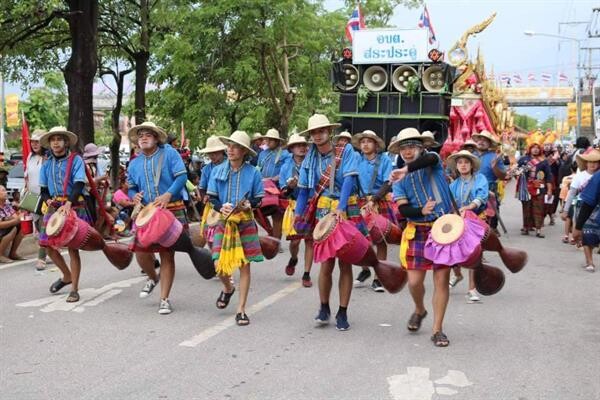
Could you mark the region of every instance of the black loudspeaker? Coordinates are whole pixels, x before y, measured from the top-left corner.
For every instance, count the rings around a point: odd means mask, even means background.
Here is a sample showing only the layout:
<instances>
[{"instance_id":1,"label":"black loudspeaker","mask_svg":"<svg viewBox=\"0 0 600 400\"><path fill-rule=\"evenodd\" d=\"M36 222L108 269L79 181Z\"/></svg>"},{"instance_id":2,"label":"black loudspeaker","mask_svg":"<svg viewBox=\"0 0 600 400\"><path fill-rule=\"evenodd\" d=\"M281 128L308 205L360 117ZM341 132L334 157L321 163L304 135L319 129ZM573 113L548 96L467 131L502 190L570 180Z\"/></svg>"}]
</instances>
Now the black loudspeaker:
<instances>
[{"instance_id":1,"label":"black loudspeaker","mask_svg":"<svg viewBox=\"0 0 600 400\"><path fill-rule=\"evenodd\" d=\"M348 92L356 91L360 82L360 72L358 67L350 63L341 61L343 62L337 62L332 64L331 77L331 81L337 91Z\"/></svg>"}]
</instances>

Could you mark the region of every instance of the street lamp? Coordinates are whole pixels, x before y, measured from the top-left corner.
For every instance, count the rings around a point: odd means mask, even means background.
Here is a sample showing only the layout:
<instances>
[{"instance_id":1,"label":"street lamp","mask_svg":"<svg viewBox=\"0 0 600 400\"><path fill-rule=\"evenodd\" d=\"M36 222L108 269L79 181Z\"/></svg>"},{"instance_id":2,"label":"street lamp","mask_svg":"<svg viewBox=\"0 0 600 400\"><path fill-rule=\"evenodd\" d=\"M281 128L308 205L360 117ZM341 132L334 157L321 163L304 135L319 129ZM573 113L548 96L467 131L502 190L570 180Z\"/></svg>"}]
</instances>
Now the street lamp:
<instances>
[{"instance_id":1,"label":"street lamp","mask_svg":"<svg viewBox=\"0 0 600 400\"><path fill-rule=\"evenodd\" d=\"M530 30L525 30L523 33L527 36L539 36L555 38L572 41L576 42L578 50L577 71L576 95L577 115L577 123L576 136L579 137L581 133L581 94L580 90L581 72L580 68L581 60L581 44L582 40L576 38L559 35L544 33L540 33Z\"/></svg>"}]
</instances>

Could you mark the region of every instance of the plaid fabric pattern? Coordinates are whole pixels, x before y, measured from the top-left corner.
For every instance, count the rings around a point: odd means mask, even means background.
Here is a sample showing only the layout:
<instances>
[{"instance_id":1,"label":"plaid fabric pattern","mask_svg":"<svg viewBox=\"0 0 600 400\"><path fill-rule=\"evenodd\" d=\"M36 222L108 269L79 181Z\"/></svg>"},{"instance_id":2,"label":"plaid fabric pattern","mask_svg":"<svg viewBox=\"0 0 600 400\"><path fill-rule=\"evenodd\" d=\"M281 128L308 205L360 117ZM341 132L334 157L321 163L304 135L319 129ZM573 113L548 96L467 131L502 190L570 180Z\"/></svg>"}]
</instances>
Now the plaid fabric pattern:
<instances>
[{"instance_id":1,"label":"plaid fabric pattern","mask_svg":"<svg viewBox=\"0 0 600 400\"><path fill-rule=\"evenodd\" d=\"M224 247L224 240L226 233L226 223L224 219L220 220L215 229L212 251L212 256L213 260L220 260L222 251L235 251L241 246L243 253L243 257L249 262L259 262L264 260L260 244L258 233L258 229L256 223L252 217L251 211L248 215L243 215L237 223L237 230L239 233L239 241L233 240L225 241L233 244L237 248L231 247ZM227 271L222 271L222 269L217 263L216 268L218 273L228 275ZM229 219L227 223L233 223ZM237 265L238 268L243 265Z\"/></svg>"},{"instance_id":2,"label":"plaid fabric pattern","mask_svg":"<svg viewBox=\"0 0 600 400\"><path fill-rule=\"evenodd\" d=\"M379 214L389 219L392 223L396 224L398 223L397 216L398 214L397 209L394 205L392 198L392 194L388 193L385 198L375 202ZM372 196L367 196L367 197L359 199L359 207L361 208L365 206Z\"/></svg>"},{"instance_id":3,"label":"plaid fabric pattern","mask_svg":"<svg viewBox=\"0 0 600 400\"><path fill-rule=\"evenodd\" d=\"M369 233L365 222L360 212L357 196L349 196L346 212L349 221L353 222L358 230L367 238L370 239ZM316 219L319 220L332 211L336 209L339 203L339 200L323 196L321 196L317 204L316 215Z\"/></svg>"},{"instance_id":4,"label":"plaid fabric pattern","mask_svg":"<svg viewBox=\"0 0 600 400\"><path fill-rule=\"evenodd\" d=\"M187 216L185 208L180 208L179 202L169 203L167 209L173 213L175 217L183 226L186 232L189 228ZM134 237L134 240L130 243L129 248L131 251L138 252L150 252L154 253L159 252L168 251L171 250L158 245L150 246L152 247L146 248L142 247L137 241ZM171 227L164 227L170 230L175 228Z\"/></svg>"},{"instance_id":5,"label":"plaid fabric pattern","mask_svg":"<svg viewBox=\"0 0 600 400\"><path fill-rule=\"evenodd\" d=\"M446 268L449 268L449 266L435 264L430 260L424 257L424 247L431 230L432 224L416 224L409 222L409 226L403 232L403 236L402 241L407 243L406 254L404 258L400 253L400 259L403 267L408 270L434 270ZM407 236L411 233L410 225L414 225L414 237L409 239ZM404 243L400 247L401 254ZM401 260L405 259L405 262Z\"/></svg>"},{"instance_id":6,"label":"plaid fabric pattern","mask_svg":"<svg viewBox=\"0 0 600 400\"><path fill-rule=\"evenodd\" d=\"M600 206L596 206L596 207L584 225L582 229L582 245L592 247L597 247L600 243Z\"/></svg>"},{"instance_id":7,"label":"plaid fabric pattern","mask_svg":"<svg viewBox=\"0 0 600 400\"><path fill-rule=\"evenodd\" d=\"M41 226L39 230L39 247L49 247L48 242L48 235L46 234L46 230L47 224L51 217L54 212L63 205L68 200L64 197L54 197L52 204L48 206L46 211L42 218L42 222ZM72 209L76 212L77 217L85 221L92 226L92 219L84 205L83 199L81 198L80 204L76 206L73 204Z\"/></svg>"}]
</instances>

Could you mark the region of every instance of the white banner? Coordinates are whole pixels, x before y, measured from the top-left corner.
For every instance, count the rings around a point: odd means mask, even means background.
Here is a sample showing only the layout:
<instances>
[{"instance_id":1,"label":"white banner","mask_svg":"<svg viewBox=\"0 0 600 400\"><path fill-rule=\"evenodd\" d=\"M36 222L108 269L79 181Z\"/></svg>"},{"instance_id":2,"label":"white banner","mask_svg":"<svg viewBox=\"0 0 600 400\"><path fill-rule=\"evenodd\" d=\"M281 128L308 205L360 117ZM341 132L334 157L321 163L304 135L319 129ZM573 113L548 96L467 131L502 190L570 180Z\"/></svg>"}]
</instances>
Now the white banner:
<instances>
[{"instance_id":1,"label":"white banner","mask_svg":"<svg viewBox=\"0 0 600 400\"><path fill-rule=\"evenodd\" d=\"M428 31L425 29L367 29L355 31L353 39L353 64L384 64L397 63L424 62L428 61Z\"/></svg>"}]
</instances>

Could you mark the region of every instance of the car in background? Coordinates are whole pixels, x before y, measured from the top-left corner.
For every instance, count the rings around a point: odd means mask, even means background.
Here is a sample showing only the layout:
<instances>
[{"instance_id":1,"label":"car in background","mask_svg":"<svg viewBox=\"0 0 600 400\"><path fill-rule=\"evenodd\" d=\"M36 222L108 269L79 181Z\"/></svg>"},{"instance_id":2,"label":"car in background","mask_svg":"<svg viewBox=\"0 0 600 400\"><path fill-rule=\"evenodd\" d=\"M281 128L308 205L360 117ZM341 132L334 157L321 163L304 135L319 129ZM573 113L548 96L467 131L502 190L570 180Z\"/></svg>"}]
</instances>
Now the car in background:
<instances>
[{"instance_id":1,"label":"car in background","mask_svg":"<svg viewBox=\"0 0 600 400\"><path fill-rule=\"evenodd\" d=\"M23 154L21 153L12 153L10 156L8 161L6 162L11 165L15 165L23 162Z\"/></svg>"},{"instance_id":2,"label":"car in background","mask_svg":"<svg viewBox=\"0 0 600 400\"><path fill-rule=\"evenodd\" d=\"M7 177L7 183L6 188L10 198L12 199L12 194L16 191L21 192L25 186L24 171L24 167L23 163L18 163L9 170Z\"/></svg>"}]
</instances>

